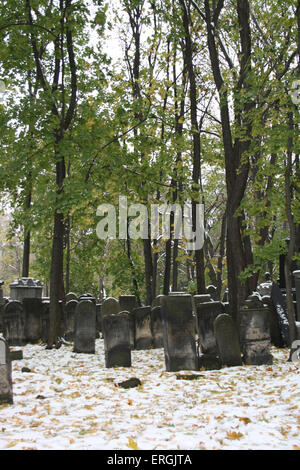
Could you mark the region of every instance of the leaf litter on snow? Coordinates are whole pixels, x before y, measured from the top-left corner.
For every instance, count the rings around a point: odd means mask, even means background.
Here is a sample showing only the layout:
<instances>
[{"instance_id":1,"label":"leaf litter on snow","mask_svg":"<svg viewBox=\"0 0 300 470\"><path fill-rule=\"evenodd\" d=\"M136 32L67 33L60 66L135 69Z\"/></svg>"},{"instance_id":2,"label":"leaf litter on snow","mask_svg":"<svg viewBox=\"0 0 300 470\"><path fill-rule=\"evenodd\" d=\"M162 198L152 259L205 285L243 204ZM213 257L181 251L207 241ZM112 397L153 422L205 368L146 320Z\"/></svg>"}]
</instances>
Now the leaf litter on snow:
<instances>
[{"instance_id":1,"label":"leaf litter on snow","mask_svg":"<svg viewBox=\"0 0 300 470\"><path fill-rule=\"evenodd\" d=\"M271 348L275 363L271 366L246 366L226 368L216 371L181 371L177 373L166 372L163 349L132 351L132 367L105 369L103 339L97 339L95 355L75 354L70 347L64 346L57 350L46 350L44 345L26 345L23 349L23 360L13 362L13 381L14 405L0 407L0 449L113 449L117 450L152 449L162 450L175 449L296 449L300 447L300 411L299 407L300 363L287 363L288 350ZM134 388L122 389L117 385L134 377L138 378L142 384ZM25 374L21 372L23 367L29 368L32 373ZM188 375L199 375L190 381Z\"/></svg>"}]
</instances>

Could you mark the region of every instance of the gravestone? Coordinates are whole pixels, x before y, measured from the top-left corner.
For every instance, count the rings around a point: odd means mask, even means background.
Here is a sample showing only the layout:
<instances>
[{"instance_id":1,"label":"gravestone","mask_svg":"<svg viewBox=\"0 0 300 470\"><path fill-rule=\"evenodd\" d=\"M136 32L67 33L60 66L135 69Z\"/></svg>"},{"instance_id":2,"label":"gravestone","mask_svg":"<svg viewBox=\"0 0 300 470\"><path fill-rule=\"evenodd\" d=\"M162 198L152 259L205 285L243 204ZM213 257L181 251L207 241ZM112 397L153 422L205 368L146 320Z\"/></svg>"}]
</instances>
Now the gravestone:
<instances>
[{"instance_id":1,"label":"gravestone","mask_svg":"<svg viewBox=\"0 0 300 470\"><path fill-rule=\"evenodd\" d=\"M178 296L164 296L161 302L161 308L163 323L163 334L166 370L170 372L184 370L197 370L197 362L196 347L194 329L195 325L192 310L192 296L187 294Z\"/></svg>"},{"instance_id":2,"label":"gravestone","mask_svg":"<svg viewBox=\"0 0 300 470\"><path fill-rule=\"evenodd\" d=\"M42 309L42 300L39 298L24 298L22 302L25 314L25 343L36 343L41 340L42 334L42 325L41 321Z\"/></svg>"},{"instance_id":3,"label":"gravestone","mask_svg":"<svg viewBox=\"0 0 300 470\"><path fill-rule=\"evenodd\" d=\"M195 321L195 330L198 335L199 335L198 327L197 312L197 305L201 303L210 302L212 301L210 294L196 294L198 295L193 295L192 300L193 306L193 310Z\"/></svg>"},{"instance_id":4,"label":"gravestone","mask_svg":"<svg viewBox=\"0 0 300 470\"><path fill-rule=\"evenodd\" d=\"M294 272L293 270L293 275L295 284L296 294L296 306L297 304L296 311L296 318L299 323L300 321L300 270L295 270Z\"/></svg>"},{"instance_id":5,"label":"gravestone","mask_svg":"<svg viewBox=\"0 0 300 470\"><path fill-rule=\"evenodd\" d=\"M151 306L154 307L160 306L161 304L161 299L165 296L161 294L157 296L156 296L152 302Z\"/></svg>"},{"instance_id":6,"label":"gravestone","mask_svg":"<svg viewBox=\"0 0 300 470\"><path fill-rule=\"evenodd\" d=\"M199 303L197 306L197 316L198 330L200 349L203 354L207 354L218 355L218 350L215 336L214 327L214 322L217 317L224 312L224 305L220 302L206 302L204 303Z\"/></svg>"},{"instance_id":7,"label":"gravestone","mask_svg":"<svg viewBox=\"0 0 300 470\"><path fill-rule=\"evenodd\" d=\"M270 329L271 342L275 347L282 348L284 347L284 343L282 337L280 328L278 320L278 316L274 305L272 301L270 296L263 296L262 299L261 299L264 305L268 312Z\"/></svg>"},{"instance_id":8,"label":"gravestone","mask_svg":"<svg viewBox=\"0 0 300 470\"><path fill-rule=\"evenodd\" d=\"M85 294L80 295L77 300L80 302L80 301L85 300L89 300L95 304L96 306L96 299L93 295L89 293L85 293Z\"/></svg>"},{"instance_id":9,"label":"gravestone","mask_svg":"<svg viewBox=\"0 0 300 470\"><path fill-rule=\"evenodd\" d=\"M121 311L126 311L129 313L130 321L130 336L131 346L133 350L135 347L135 319L134 310L139 307L137 300L135 295L120 295L119 298L120 307Z\"/></svg>"},{"instance_id":10,"label":"gravestone","mask_svg":"<svg viewBox=\"0 0 300 470\"><path fill-rule=\"evenodd\" d=\"M241 354L238 335L234 322L231 316L227 314L221 314L215 319L214 326L215 335L216 341L218 348L219 355L222 365L230 367L235 366L241 366L242 364Z\"/></svg>"},{"instance_id":11,"label":"gravestone","mask_svg":"<svg viewBox=\"0 0 300 470\"><path fill-rule=\"evenodd\" d=\"M47 344L48 340L49 331L50 323L50 301L48 300L42 300L42 304L41 323L41 327L42 341Z\"/></svg>"},{"instance_id":12,"label":"gravestone","mask_svg":"<svg viewBox=\"0 0 300 470\"><path fill-rule=\"evenodd\" d=\"M3 319L3 326L4 336L6 339L9 346L21 346L26 344L25 337L25 315L22 303L19 301L11 301L6 304L4 308Z\"/></svg>"},{"instance_id":13,"label":"gravestone","mask_svg":"<svg viewBox=\"0 0 300 470\"><path fill-rule=\"evenodd\" d=\"M80 353L95 354L96 323L96 309L95 305L92 301L88 300L81 300L77 305L75 311L75 326L74 343L74 347L73 352Z\"/></svg>"},{"instance_id":14,"label":"gravestone","mask_svg":"<svg viewBox=\"0 0 300 470\"><path fill-rule=\"evenodd\" d=\"M12 375L12 369L10 357L9 352L9 348L6 340L0 334L0 404L13 404L13 398Z\"/></svg>"},{"instance_id":15,"label":"gravestone","mask_svg":"<svg viewBox=\"0 0 300 470\"><path fill-rule=\"evenodd\" d=\"M105 359L105 365L107 368L116 367L131 367L131 355L130 332L130 318L128 312L120 312L122 313L108 315L103 318L102 324L104 341Z\"/></svg>"},{"instance_id":16,"label":"gravestone","mask_svg":"<svg viewBox=\"0 0 300 470\"><path fill-rule=\"evenodd\" d=\"M281 290L277 284L273 282L271 292L271 299L275 307L276 312L281 335L284 346L290 346L290 336L288 316L285 298L284 298Z\"/></svg>"},{"instance_id":17,"label":"gravestone","mask_svg":"<svg viewBox=\"0 0 300 470\"><path fill-rule=\"evenodd\" d=\"M156 306L151 309L151 322L152 332L153 348L162 348L164 347L163 338L163 330L162 321L161 308L160 306Z\"/></svg>"},{"instance_id":18,"label":"gravestone","mask_svg":"<svg viewBox=\"0 0 300 470\"><path fill-rule=\"evenodd\" d=\"M215 301L217 301L217 289L214 285L210 285L206 287L206 292L210 295L212 300Z\"/></svg>"},{"instance_id":19,"label":"gravestone","mask_svg":"<svg viewBox=\"0 0 300 470\"><path fill-rule=\"evenodd\" d=\"M10 296L12 300L16 300L21 301L25 298L42 298L43 286L40 281L33 278L28 277L28 278L24 277L13 281L10 285Z\"/></svg>"},{"instance_id":20,"label":"gravestone","mask_svg":"<svg viewBox=\"0 0 300 470\"><path fill-rule=\"evenodd\" d=\"M101 331L102 333L102 303L96 303L96 329L97 337Z\"/></svg>"},{"instance_id":21,"label":"gravestone","mask_svg":"<svg viewBox=\"0 0 300 470\"><path fill-rule=\"evenodd\" d=\"M108 297L103 301L101 310L102 318L102 320L105 316L119 313L121 311L119 302L118 301L118 300L112 297Z\"/></svg>"},{"instance_id":22,"label":"gravestone","mask_svg":"<svg viewBox=\"0 0 300 470\"><path fill-rule=\"evenodd\" d=\"M139 350L150 349L152 346L152 342L151 319L151 306L146 306L144 307L140 307L134 310L133 312L135 319L135 349Z\"/></svg>"},{"instance_id":23,"label":"gravestone","mask_svg":"<svg viewBox=\"0 0 300 470\"><path fill-rule=\"evenodd\" d=\"M196 294L198 295L193 295L193 303L195 307L195 312L197 309L197 305L201 303L205 303L213 301L210 295L210 294Z\"/></svg>"},{"instance_id":24,"label":"gravestone","mask_svg":"<svg viewBox=\"0 0 300 470\"><path fill-rule=\"evenodd\" d=\"M68 341L73 341L74 339L75 327L76 308L78 304L78 300L72 299L67 302L64 308L64 338Z\"/></svg>"},{"instance_id":25,"label":"gravestone","mask_svg":"<svg viewBox=\"0 0 300 470\"><path fill-rule=\"evenodd\" d=\"M67 293L65 298L66 302L66 303L70 301L70 300L74 300L78 301L78 298L76 294L72 292L68 292L70 293Z\"/></svg>"},{"instance_id":26,"label":"gravestone","mask_svg":"<svg viewBox=\"0 0 300 470\"><path fill-rule=\"evenodd\" d=\"M264 308L263 304L256 296L250 296L245 303L245 306L241 309L240 314L241 321L240 326L240 331L241 345L243 356L243 362L248 365L271 365L273 362L273 357L270 352L271 346L271 342L269 320L269 314L266 308Z\"/></svg>"}]
</instances>

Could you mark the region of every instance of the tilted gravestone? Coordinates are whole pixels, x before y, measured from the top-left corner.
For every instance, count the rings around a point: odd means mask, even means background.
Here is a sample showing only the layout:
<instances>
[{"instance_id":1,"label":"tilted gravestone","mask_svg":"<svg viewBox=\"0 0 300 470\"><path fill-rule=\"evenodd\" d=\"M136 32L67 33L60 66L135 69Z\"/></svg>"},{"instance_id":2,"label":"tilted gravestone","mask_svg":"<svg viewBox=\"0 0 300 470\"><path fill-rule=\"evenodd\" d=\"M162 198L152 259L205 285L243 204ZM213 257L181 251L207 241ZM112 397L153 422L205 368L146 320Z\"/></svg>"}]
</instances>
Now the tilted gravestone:
<instances>
[{"instance_id":1,"label":"tilted gravestone","mask_svg":"<svg viewBox=\"0 0 300 470\"><path fill-rule=\"evenodd\" d=\"M250 296L241 310L240 336L241 340L241 346L243 354L243 362L248 365L264 365L262 364L271 365L273 362L273 357L270 352L271 342L269 320L269 313L265 307L264 309L263 303L256 296Z\"/></svg>"},{"instance_id":2,"label":"tilted gravestone","mask_svg":"<svg viewBox=\"0 0 300 470\"><path fill-rule=\"evenodd\" d=\"M139 350L150 349L152 346L152 341L151 318L151 306L146 306L144 307L140 307L134 310L133 312L135 319L135 349Z\"/></svg>"},{"instance_id":3,"label":"tilted gravestone","mask_svg":"<svg viewBox=\"0 0 300 470\"><path fill-rule=\"evenodd\" d=\"M212 300L210 294L196 294L198 295L193 295L192 298L193 310L195 322L195 329L197 333L198 334L199 334L198 330L197 311L197 305L201 303L211 302Z\"/></svg>"},{"instance_id":4,"label":"tilted gravestone","mask_svg":"<svg viewBox=\"0 0 300 470\"><path fill-rule=\"evenodd\" d=\"M22 302L25 314L25 343L37 343L41 339L42 335L42 324L41 320L42 312L42 300L39 298L24 298Z\"/></svg>"},{"instance_id":5,"label":"tilted gravestone","mask_svg":"<svg viewBox=\"0 0 300 470\"><path fill-rule=\"evenodd\" d=\"M288 316L285 298L284 298L281 290L277 284L273 282L271 292L271 299L275 307L283 343L286 346L290 346L290 336Z\"/></svg>"},{"instance_id":6,"label":"tilted gravestone","mask_svg":"<svg viewBox=\"0 0 300 470\"><path fill-rule=\"evenodd\" d=\"M238 366L242 365L241 352L239 342L238 333L235 325L233 320L230 315L226 314L221 314L215 319L214 326L215 336L218 348L219 355L222 365L230 367L234 366Z\"/></svg>"},{"instance_id":7,"label":"tilted gravestone","mask_svg":"<svg viewBox=\"0 0 300 470\"><path fill-rule=\"evenodd\" d=\"M163 348L164 344L163 343L163 330L162 321L161 308L160 306L156 306L151 309L151 324L152 332L153 348Z\"/></svg>"},{"instance_id":8,"label":"tilted gravestone","mask_svg":"<svg viewBox=\"0 0 300 470\"><path fill-rule=\"evenodd\" d=\"M198 365L197 361L194 325L194 321L192 309L192 300L191 295L170 296L164 296L161 302L161 309L163 321L163 334L166 370L170 372L184 370L197 370Z\"/></svg>"},{"instance_id":9,"label":"tilted gravestone","mask_svg":"<svg viewBox=\"0 0 300 470\"><path fill-rule=\"evenodd\" d=\"M25 315L22 303L19 301L11 301L6 304L4 308L3 319L3 327L4 335L6 339L9 346L21 346L26 344L25 337Z\"/></svg>"},{"instance_id":10,"label":"tilted gravestone","mask_svg":"<svg viewBox=\"0 0 300 470\"><path fill-rule=\"evenodd\" d=\"M75 312L75 326L74 343L74 347L73 351L77 353L82 353L95 354L96 323L96 308L94 303L89 300L83 300L78 303Z\"/></svg>"},{"instance_id":11,"label":"tilted gravestone","mask_svg":"<svg viewBox=\"0 0 300 470\"><path fill-rule=\"evenodd\" d=\"M104 316L102 326L103 330L105 357L105 365L107 368L116 367L131 367L131 355L130 332L130 318L128 312L121 312L121 313Z\"/></svg>"},{"instance_id":12,"label":"tilted gravestone","mask_svg":"<svg viewBox=\"0 0 300 470\"><path fill-rule=\"evenodd\" d=\"M133 350L135 347L135 319L134 310L139 307L136 296L134 295L121 295L120 297L119 295L119 300L121 311L126 311L129 313L130 321L130 336L131 346Z\"/></svg>"},{"instance_id":13,"label":"tilted gravestone","mask_svg":"<svg viewBox=\"0 0 300 470\"><path fill-rule=\"evenodd\" d=\"M215 336L214 327L214 322L218 315L224 313L224 305L220 302L207 302L203 303L199 303L197 306L197 318L198 328L199 342L201 353L205 354L209 354L218 355L218 350Z\"/></svg>"},{"instance_id":14,"label":"tilted gravestone","mask_svg":"<svg viewBox=\"0 0 300 470\"><path fill-rule=\"evenodd\" d=\"M78 300L72 299L74 300L69 300L66 304L64 308L64 336L67 341L73 341L74 339L75 327L76 308L78 304Z\"/></svg>"},{"instance_id":15,"label":"tilted gravestone","mask_svg":"<svg viewBox=\"0 0 300 470\"><path fill-rule=\"evenodd\" d=\"M0 335L0 404L13 404L13 398L12 375L12 369L9 352L9 348L6 340Z\"/></svg>"}]
</instances>

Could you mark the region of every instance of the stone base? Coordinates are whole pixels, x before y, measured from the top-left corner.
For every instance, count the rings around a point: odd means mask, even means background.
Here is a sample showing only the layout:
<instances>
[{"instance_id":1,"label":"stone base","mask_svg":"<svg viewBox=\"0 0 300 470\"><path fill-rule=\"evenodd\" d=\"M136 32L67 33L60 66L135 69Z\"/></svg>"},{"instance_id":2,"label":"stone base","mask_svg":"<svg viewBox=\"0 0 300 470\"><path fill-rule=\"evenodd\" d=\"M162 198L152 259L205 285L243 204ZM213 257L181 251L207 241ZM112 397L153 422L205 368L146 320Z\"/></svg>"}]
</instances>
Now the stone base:
<instances>
[{"instance_id":1,"label":"stone base","mask_svg":"<svg viewBox=\"0 0 300 470\"><path fill-rule=\"evenodd\" d=\"M198 366L199 370L217 370L221 369L222 365L220 358L217 356L209 354L201 354L198 358Z\"/></svg>"},{"instance_id":2,"label":"stone base","mask_svg":"<svg viewBox=\"0 0 300 470\"><path fill-rule=\"evenodd\" d=\"M105 364L106 368L119 367L131 367L131 350L127 347L121 348L123 347L117 347L113 349L108 351L105 351Z\"/></svg>"},{"instance_id":3,"label":"stone base","mask_svg":"<svg viewBox=\"0 0 300 470\"><path fill-rule=\"evenodd\" d=\"M10 361L18 360L22 360L23 358L23 351L21 350L14 350L9 352Z\"/></svg>"}]
</instances>

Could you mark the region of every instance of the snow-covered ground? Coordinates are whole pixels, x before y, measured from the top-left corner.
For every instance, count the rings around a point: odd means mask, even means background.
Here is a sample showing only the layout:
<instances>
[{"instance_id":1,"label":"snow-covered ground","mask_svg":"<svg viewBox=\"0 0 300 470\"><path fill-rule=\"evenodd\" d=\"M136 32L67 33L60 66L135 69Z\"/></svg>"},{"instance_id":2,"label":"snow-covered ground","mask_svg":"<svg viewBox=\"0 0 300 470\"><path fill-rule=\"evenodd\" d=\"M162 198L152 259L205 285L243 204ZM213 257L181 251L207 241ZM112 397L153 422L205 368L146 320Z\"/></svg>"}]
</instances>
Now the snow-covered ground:
<instances>
[{"instance_id":1,"label":"snow-covered ground","mask_svg":"<svg viewBox=\"0 0 300 470\"><path fill-rule=\"evenodd\" d=\"M58 350L46 350L44 345L28 345L23 348L24 360L13 362L13 383L14 405L0 405L0 449L75 450L138 450L263 449L300 449L300 362L287 363L288 351L271 348L275 363L271 366L249 366L226 368L216 371L195 372L201 376L198 380L178 380L177 375L191 372L165 373L164 353L162 349L132 352L132 368L105 369L103 339L96 339L96 355L74 354L71 346L63 346ZM123 389L115 384L132 377L138 377L143 384L137 388ZM21 372L22 367L28 367L32 372Z\"/></svg>"}]
</instances>

